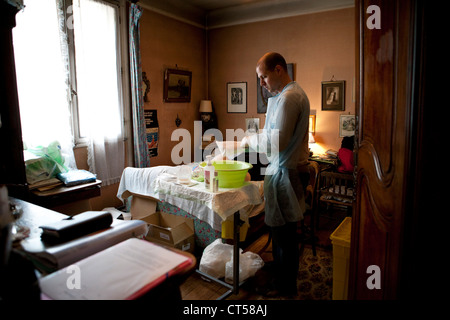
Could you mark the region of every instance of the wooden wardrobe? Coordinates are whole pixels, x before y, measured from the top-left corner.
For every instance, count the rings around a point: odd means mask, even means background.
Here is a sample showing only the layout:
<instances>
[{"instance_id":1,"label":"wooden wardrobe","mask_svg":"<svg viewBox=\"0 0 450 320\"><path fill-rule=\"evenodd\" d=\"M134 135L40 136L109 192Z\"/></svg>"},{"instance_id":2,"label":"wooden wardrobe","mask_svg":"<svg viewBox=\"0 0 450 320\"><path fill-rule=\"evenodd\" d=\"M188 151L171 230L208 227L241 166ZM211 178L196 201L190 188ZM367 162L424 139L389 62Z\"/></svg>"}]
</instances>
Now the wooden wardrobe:
<instances>
[{"instance_id":1,"label":"wooden wardrobe","mask_svg":"<svg viewBox=\"0 0 450 320\"><path fill-rule=\"evenodd\" d=\"M425 1L395 0L367 1L356 1L356 33L357 133L356 200L353 210L348 299L389 299L418 298L424 294L423 285L428 281L422 278L427 269L427 257L432 247L427 236L433 217L433 176L431 168L437 165L431 156L433 140L437 137L432 133L431 115L439 117L438 108L434 105L437 95L431 74L434 58L431 53L434 43L430 35L437 31L432 21L430 2L425 6ZM376 13L370 5L376 5L379 10L379 29L374 27L372 19ZM379 288L373 288L374 280L371 276L378 276ZM374 271L370 266L378 266L378 274Z\"/></svg>"}]
</instances>

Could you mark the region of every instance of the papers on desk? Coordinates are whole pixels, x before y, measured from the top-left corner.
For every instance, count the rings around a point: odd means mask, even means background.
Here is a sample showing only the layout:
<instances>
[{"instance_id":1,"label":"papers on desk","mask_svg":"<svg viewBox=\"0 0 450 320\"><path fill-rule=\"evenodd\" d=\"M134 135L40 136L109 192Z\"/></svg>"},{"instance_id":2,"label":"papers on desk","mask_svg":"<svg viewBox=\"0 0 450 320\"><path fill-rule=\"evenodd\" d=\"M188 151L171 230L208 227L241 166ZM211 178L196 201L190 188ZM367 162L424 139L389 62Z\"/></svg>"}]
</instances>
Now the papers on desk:
<instances>
[{"instance_id":1,"label":"papers on desk","mask_svg":"<svg viewBox=\"0 0 450 320\"><path fill-rule=\"evenodd\" d=\"M94 300L98 299L109 300L130 299L138 297L157 285L176 272L192 263L191 258L177 253L154 244L145 240L129 239L89 257L77 262L70 266L40 279L39 283L42 292L52 299L73 300Z\"/></svg>"}]
</instances>

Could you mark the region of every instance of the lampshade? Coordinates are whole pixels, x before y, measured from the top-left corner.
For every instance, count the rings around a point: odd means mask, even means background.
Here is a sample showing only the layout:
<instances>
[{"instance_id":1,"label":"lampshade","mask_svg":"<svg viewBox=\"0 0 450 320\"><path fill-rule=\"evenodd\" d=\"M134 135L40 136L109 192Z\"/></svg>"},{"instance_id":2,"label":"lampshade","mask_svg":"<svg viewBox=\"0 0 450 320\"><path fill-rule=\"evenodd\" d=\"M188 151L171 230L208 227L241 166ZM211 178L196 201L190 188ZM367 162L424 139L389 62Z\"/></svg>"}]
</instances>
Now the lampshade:
<instances>
[{"instance_id":1,"label":"lampshade","mask_svg":"<svg viewBox=\"0 0 450 320\"><path fill-rule=\"evenodd\" d=\"M212 105L211 100L201 100L200 105L199 112L204 113L211 113L212 111Z\"/></svg>"},{"instance_id":2,"label":"lampshade","mask_svg":"<svg viewBox=\"0 0 450 320\"><path fill-rule=\"evenodd\" d=\"M315 140L311 132L309 132L309 139L308 143L310 144L315 143Z\"/></svg>"}]
</instances>

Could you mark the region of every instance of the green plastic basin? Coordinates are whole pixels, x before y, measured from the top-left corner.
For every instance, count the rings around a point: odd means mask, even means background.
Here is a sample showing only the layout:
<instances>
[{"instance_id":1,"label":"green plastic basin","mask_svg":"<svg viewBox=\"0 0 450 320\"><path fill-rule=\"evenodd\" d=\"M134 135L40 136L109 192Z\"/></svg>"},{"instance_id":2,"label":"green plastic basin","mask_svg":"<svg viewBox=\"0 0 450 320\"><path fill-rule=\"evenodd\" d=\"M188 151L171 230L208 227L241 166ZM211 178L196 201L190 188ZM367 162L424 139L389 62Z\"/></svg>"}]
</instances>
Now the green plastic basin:
<instances>
[{"instance_id":1,"label":"green plastic basin","mask_svg":"<svg viewBox=\"0 0 450 320\"><path fill-rule=\"evenodd\" d=\"M236 188L241 187L244 183L246 175L248 170L252 168L252 165L248 163L240 161L222 160L212 162L215 169L218 173L219 187L224 188ZM199 166L206 167L206 162L202 162Z\"/></svg>"}]
</instances>

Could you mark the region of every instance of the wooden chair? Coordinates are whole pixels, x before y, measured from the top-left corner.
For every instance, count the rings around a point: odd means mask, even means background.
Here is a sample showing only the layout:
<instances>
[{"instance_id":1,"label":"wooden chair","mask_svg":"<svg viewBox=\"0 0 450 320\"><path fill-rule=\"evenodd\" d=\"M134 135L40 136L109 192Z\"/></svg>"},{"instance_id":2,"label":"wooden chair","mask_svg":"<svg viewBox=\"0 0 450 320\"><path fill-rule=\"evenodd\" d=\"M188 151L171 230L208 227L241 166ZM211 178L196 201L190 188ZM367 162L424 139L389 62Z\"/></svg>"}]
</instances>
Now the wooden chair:
<instances>
[{"instance_id":1,"label":"wooden chair","mask_svg":"<svg viewBox=\"0 0 450 320\"><path fill-rule=\"evenodd\" d=\"M317 209L320 209L321 204L325 204L328 210L330 206L334 206L345 207L350 215L352 210L354 194L354 179L353 174L348 174L326 171L322 171L320 175L318 183L317 196L318 203L317 204ZM317 212L317 222L317 226L319 222L319 212Z\"/></svg>"},{"instance_id":2,"label":"wooden chair","mask_svg":"<svg viewBox=\"0 0 450 320\"><path fill-rule=\"evenodd\" d=\"M315 234L316 226L315 228L316 202L316 188L319 176L320 169L318 163L314 161L310 161L308 165L310 176L309 182L306 188L305 193L306 212L305 212L304 216L309 216L309 227L305 223L305 218L300 223L301 238L300 241L302 245L301 252L303 251L304 246L306 242L310 241L312 247L313 255L316 256L316 239Z\"/></svg>"}]
</instances>

